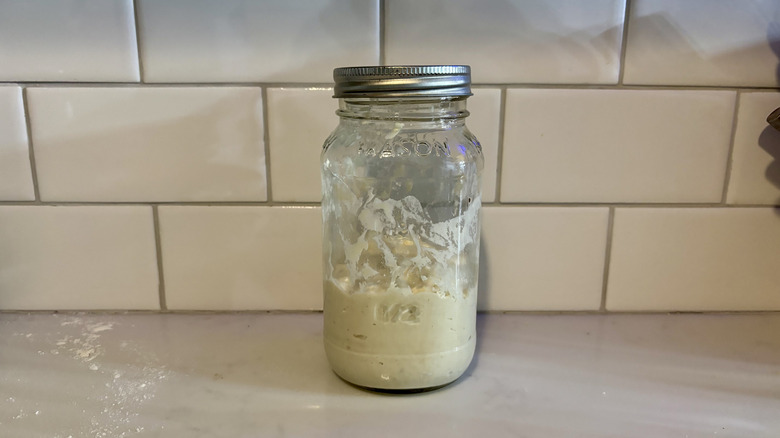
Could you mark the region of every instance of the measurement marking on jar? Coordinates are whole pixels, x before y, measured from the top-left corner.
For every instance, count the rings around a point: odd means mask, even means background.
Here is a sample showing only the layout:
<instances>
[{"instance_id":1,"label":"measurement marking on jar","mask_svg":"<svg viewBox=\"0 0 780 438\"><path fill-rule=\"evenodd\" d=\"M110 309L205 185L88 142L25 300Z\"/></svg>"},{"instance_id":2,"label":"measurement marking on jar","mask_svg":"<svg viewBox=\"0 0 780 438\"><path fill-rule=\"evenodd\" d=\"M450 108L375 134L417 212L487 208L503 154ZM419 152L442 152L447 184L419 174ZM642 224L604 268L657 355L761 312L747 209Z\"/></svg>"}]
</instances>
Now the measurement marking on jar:
<instances>
[{"instance_id":1,"label":"measurement marking on jar","mask_svg":"<svg viewBox=\"0 0 780 438\"><path fill-rule=\"evenodd\" d=\"M375 320L388 323L395 323L418 324L420 321L420 310L415 304L397 304L377 304L374 309L374 316Z\"/></svg>"}]
</instances>

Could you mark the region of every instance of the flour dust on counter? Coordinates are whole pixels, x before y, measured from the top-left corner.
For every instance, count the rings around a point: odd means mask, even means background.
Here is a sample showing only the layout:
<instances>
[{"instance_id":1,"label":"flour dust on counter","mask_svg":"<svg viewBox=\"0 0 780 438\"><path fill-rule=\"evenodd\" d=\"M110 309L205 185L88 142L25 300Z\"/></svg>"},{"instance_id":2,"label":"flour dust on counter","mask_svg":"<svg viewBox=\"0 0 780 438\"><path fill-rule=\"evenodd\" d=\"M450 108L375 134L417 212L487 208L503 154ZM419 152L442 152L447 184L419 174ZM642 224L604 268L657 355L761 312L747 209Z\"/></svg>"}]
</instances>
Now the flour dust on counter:
<instances>
[{"instance_id":1,"label":"flour dust on counter","mask_svg":"<svg viewBox=\"0 0 780 438\"><path fill-rule=\"evenodd\" d=\"M167 377L167 369L157 363L156 357L138 346L137 341L117 338L110 335L118 323L100 316L88 315L50 315L55 322L48 332L14 330L0 354L3 363L13 363L21 359L26 366L6 368L0 377L0 392L13 394L0 400L0 430L8 430L8 436L53 436L57 438L86 437L115 437L122 438L136 435L145 429L137 420L140 408L155 396L157 384ZM23 352L32 350L35 355L23 360ZM11 328L5 323L0 333L4 334Z\"/></svg>"},{"instance_id":2,"label":"flour dust on counter","mask_svg":"<svg viewBox=\"0 0 780 438\"><path fill-rule=\"evenodd\" d=\"M399 396L373 393L345 384L329 368L322 342L323 314L245 314L43 315L0 314L0 438L134 437L171 438L395 437L594 438L778 438L780 430L780 314L723 315L478 315L479 342L466 378L433 392Z\"/></svg>"}]
</instances>

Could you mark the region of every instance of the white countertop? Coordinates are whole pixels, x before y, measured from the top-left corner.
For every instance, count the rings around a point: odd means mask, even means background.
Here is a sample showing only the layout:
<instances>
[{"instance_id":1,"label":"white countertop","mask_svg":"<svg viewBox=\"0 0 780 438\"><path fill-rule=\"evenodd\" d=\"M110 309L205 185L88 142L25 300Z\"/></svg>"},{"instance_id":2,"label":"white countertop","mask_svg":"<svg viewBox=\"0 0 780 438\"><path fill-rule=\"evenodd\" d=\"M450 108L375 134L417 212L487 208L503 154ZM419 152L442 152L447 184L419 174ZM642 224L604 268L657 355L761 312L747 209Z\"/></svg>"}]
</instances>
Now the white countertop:
<instances>
[{"instance_id":1,"label":"white countertop","mask_svg":"<svg viewBox=\"0 0 780 438\"><path fill-rule=\"evenodd\" d=\"M388 395L366 392L344 383L329 370L321 343L322 314L266 314L176 315L172 314L90 315L1 314L0 319L0 435L4 437L374 437L388 436L425 437L731 437L780 437L780 314L722 315L480 315L478 353L465 377L442 390L414 395Z\"/></svg>"}]
</instances>

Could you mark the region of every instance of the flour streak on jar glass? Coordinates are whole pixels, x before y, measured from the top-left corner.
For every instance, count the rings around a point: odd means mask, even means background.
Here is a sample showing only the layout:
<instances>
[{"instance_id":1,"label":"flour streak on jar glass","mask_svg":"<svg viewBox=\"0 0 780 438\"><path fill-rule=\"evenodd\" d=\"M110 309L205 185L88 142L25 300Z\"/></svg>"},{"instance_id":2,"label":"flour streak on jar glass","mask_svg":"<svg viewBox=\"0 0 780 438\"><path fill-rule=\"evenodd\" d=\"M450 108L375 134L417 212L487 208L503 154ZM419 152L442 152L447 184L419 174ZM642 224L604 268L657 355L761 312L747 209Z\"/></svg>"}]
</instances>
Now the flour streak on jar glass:
<instances>
[{"instance_id":1,"label":"flour streak on jar glass","mask_svg":"<svg viewBox=\"0 0 780 438\"><path fill-rule=\"evenodd\" d=\"M470 94L470 71L468 66L391 66L383 67L350 67L334 69L335 97L339 98L339 125L325 142L322 153L324 332L326 353L333 370L344 379L359 386L384 390L414 390L438 387L456 380L467 368L474 354L480 225L480 182L483 163L481 145L465 126L466 99Z\"/></svg>"}]
</instances>

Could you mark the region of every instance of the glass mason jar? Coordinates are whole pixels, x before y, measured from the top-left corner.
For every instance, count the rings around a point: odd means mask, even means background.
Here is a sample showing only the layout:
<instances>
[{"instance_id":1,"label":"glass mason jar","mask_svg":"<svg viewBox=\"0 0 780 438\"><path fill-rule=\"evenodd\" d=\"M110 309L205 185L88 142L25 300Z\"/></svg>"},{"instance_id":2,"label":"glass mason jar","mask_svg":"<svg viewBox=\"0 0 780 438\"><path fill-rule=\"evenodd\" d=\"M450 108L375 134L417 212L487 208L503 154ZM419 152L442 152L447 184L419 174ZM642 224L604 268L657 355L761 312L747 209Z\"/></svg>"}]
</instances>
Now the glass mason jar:
<instances>
[{"instance_id":1,"label":"glass mason jar","mask_svg":"<svg viewBox=\"0 0 780 438\"><path fill-rule=\"evenodd\" d=\"M438 387L454 381L465 372L474 354L480 227L480 190L483 159L480 143L465 125L467 97L471 95L469 66L388 66L335 68L335 97L339 98L339 125L325 142L321 156L322 172L324 331L326 353L333 370L345 380L363 387L384 390L411 390Z\"/></svg>"}]
</instances>

